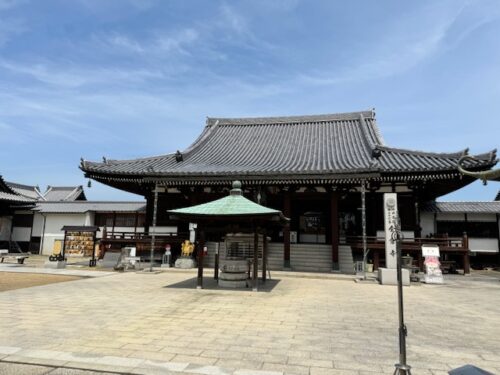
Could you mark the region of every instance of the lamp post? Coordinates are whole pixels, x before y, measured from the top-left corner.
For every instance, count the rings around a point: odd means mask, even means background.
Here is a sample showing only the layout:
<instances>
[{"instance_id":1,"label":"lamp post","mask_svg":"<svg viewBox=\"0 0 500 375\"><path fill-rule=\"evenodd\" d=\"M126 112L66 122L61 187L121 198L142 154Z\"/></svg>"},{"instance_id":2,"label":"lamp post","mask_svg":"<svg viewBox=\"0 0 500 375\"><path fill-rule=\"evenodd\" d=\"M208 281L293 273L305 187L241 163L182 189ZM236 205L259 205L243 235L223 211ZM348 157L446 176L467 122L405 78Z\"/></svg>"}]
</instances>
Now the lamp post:
<instances>
[{"instance_id":1,"label":"lamp post","mask_svg":"<svg viewBox=\"0 0 500 375\"><path fill-rule=\"evenodd\" d=\"M399 217L396 216L390 229L391 231L391 241L396 242L396 253L397 263L396 267L397 273L398 302L399 324L399 362L395 366L395 370L394 375L401 375L406 374L411 375L411 367L405 362L407 361L406 354L406 344L407 328L404 321L403 285L402 278L401 244L402 238L401 227Z\"/></svg>"}]
</instances>

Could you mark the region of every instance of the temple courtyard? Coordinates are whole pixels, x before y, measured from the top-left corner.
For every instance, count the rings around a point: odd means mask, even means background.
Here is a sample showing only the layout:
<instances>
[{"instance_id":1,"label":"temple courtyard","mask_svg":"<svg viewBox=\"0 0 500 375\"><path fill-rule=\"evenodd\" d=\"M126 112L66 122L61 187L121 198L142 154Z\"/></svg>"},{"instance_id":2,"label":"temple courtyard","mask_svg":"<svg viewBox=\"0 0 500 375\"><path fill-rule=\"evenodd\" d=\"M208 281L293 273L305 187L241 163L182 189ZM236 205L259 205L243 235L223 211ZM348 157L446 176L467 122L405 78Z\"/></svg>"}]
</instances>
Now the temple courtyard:
<instances>
[{"instance_id":1,"label":"temple courtyard","mask_svg":"<svg viewBox=\"0 0 500 375\"><path fill-rule=\"evenodd\" d=\"M85 374L80 369L118 373L147 374L228 374L245 375L312 374L392 374L398 357L396 288L372 283L356 283L351 279L329 274L297 274L274 272L270 281L257 293L246 290L219 290L207 279L203 290L194 289L196 273L170 271L150 274L136 272L118 273L103 273L101 277L85 277L76 280L0 292L0 374L21 373ZM408 327L408 361L414 374L445 374L452 369L469 363L494 373L500 373L500 284L497 272L483 274L474 273L470 276L445 275L446 285L413 285L404 289L405 295L406 323Z\"/></svg>"}]
</instances>

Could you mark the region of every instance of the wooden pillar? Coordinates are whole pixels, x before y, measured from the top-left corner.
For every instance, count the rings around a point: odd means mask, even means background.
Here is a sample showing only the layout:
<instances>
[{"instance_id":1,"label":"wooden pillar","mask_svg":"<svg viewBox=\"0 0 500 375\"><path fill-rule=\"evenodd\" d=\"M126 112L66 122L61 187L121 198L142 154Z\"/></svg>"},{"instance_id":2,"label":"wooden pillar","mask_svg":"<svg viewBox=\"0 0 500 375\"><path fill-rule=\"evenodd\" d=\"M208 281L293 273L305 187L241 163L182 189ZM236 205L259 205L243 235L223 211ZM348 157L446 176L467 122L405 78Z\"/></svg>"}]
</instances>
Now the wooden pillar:
<instances>
[{"instance_id":1,"label":"wooden pillar","mask_svg":"<svg viewBox=\"0 0 500 375\"><path fill-rule=\"evenodd\" d=\"M288 222L283 229L284 247L284 268L290 268L290 225ZM284 206L283 213L285 217L291 218L291 200L289 191L284 191Z\"/></svg>"},{"instance_id":2,"label":"wooden pillar","mask_svg":"<svg viewBox=\"0 0 500 375\"><path fill-rule=\"evenodd\" d=\"M154 199L150 190L146 196L145 195L146 201L146 213L144 228L144 234L145 234L149 235L151 224L152 226L153 212Z\"/></svg>"},{"instance_id":3,"label":"wooden pillar","mask_svg":"<svg viewBox=\"0 0 500 375\"><path fill-rule=\"evenodd\" d=\"M205 233L203 228L200 228L200 224L198 222L198 229L200 232L200 237L198 247L198 268L197 285L197 289L202 289L203 287L203 281L204 259L204 255L205 237Z\"/></svg>"},{"instance_id":4,"label":"wooden pillar","mask_svg":"<svg viewBox=\"0 0 500 375\"><path fill-rule=\"evenodd\" d=\"M418 199L418 197L416 197L415 200L415 230L414 234L415 238L421 238L422 234L421 235L422 231L420 217L420 207Z\"/></svg>"},{"instance_id":5,"label":"wooden pillar","mask_svg":"<svg viewBox=\"0 0 500 375\"><path fill-rule=\"evenodd\" d=\"M65 229L64 236L62 250L62 259L64 262L65 258L66 244L67 236L67 232Z\"/></svg>"},{"instance_id":6,"label":"wooden pillar","mask_svg":"<svg viewBox=\"0 0 500 375\"><path fill-rule=\"evenodd\" d=\"M214 280L217 280L218 282L219 276L219 257L220 243L216 241L215 245L214 264Z\"/></svg>"},{"instance_id":7,"label":"wooden pillar","mask_svg":"<svg viewBox=\"0 0 500 375\"><path fill-rule=\"evenodd\" d=\"M137 232L138 220L139 212L137 211L135 212L134 225L134 236L135 236Z\"/></svg>"},{"instance_id":8,"label":"wooden pillar","mask_svg":"<svg viewBox=\"0 0 500 375\"><path fill-rule=\"evenodd\" d=\"M268 243L267 234L265 230L263 233L263 254L262 273L262 281L266 283L267 278L268 254Z\"/></svg>"},{"instance_id":9,"label":"wooden pillar","mask_svg":"<svg viewBox=\"0 0 500 375\"><path fill-rule=\"evenodd\" d=\"M464 233L463 240L463 245L465 249L463 257L463 260L464 274L470 274L470 260L469 251L470 253L469 246L469 242L468 238L467 233Z\"/></svg>"},{"instance_id":10,"label":"wooden pillar","mask_svg":"<svg viewBox=\"0 0 500 375\"><path fill-rule=\"evenodd\" d=\"M112 236L114 239L114 235L116 223L116 213L117 212L113 211L112 232Z\"/></svg>"},{"instance_id":11,"label":"wooden pillar","mask_svg":"<svg viewBox=\"0 0 500 375\"><path fill-rule=\"evenodd\" d=\"M253 276L252 274L253 282L253 291L257 291L258 289L258 227L255 227L254 232L254 241L253 272Z\"/></svg>"},{"instance_id":12,"label":"wooden pillar","mask_svg":"<svg viewBox=\"0 0 500 375\"><path fill-rule=\"evenodd\" d=\"M331 238L332 254L331 252L332 268L334 271L339 269L339 217L338 209L339 193L335 191L331 192L330 205L331 227Z\"/></svg>"},{"instance_id":13,"label":"wooden pillar","mask_svg":"<svg viewBox=\"0 0 500 375\"><path fill-rule=\"evenodd\" d=\"M499 250L497 258L497 263L500 263L500 214L497 213L496 215L497 227L497 232L498 248Z\"/></svg>"}]
</instances>

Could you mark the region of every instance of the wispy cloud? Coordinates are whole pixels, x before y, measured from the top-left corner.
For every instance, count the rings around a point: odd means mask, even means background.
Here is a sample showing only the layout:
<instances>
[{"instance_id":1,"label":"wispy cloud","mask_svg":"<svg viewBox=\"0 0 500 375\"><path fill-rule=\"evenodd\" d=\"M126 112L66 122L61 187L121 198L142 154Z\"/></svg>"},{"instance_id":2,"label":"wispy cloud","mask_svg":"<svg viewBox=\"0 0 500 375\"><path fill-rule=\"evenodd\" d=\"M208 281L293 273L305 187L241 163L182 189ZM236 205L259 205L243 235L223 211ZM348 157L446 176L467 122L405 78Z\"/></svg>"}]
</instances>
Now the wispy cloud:
<instances>
[{"instance_id":1,"label":"wispy cloud","mask_svg":"<svg viewBox=\"0 0 500 375\"><path fill-rule=\"evenodd\" d=\"M394 23L391 30L372 46L365 49L363 54L358 59L358 63L342 69L330 70L316 72L312 71L307 74L299 74L299 79L307 84L320 85L329 85L350 82L361 82L393 76L406 72L427 61L437 54L446 51L450 46L451 42L448 38L450 31L460 19L470 4L466 2L459 3L454 1L440 7L435 4L430 7L423 8L418 12L410 14ZM454 39L453 43L456 43L478 27L492 18L491 14L483 17L462 30L459 37Z\"/></svg>"},{"instance_id":2,"label":"wispy cloud","mask_svg":"<svg viewBox=\"0 0 500 375\"><path fill-rule=\"evenodd\" d=\"M52 62L32 64L32 65L15 63L4 59L0 61L0 67L1 67L15 74L28 76L42 83L61 87L72 88L109 83L113 83L118 84L144 82L148 80L156 79L165 77L164 72L157 70L134 68L130 69L118 68L97 68L77 66L68 63Z\"/></svg>"}]
</instances>

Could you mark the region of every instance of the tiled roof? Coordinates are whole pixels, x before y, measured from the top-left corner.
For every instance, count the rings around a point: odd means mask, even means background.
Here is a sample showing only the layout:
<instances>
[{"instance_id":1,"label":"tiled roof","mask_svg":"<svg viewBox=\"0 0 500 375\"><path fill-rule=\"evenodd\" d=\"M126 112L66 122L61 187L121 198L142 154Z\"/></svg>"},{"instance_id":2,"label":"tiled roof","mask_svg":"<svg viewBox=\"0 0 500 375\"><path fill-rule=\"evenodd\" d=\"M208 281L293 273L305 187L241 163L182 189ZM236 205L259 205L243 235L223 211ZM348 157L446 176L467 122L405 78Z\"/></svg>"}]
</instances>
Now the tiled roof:
<instances>
[{"instance_id":1,"label":"tiled roof","mask_svg":"<svg viewBox=\"0 0 500 375\"><path fill-rule=\"evenodd\" d=\"M34 186L21 184L12 182L6 182L7 185L14 191L22 196L37 200L43 197L42 196L42 195L38 187L39 186Z\"/></svg>"},{"instance_id":2,"label":"tiled roof","mask_svg":"<svg viewBox=\"0 0 500 375\"><path fill-rule=\"evenodd\" d=\"M68 201L81 200L85 200L85 197L82 185L78 186L61 187L53 186L48 186L47 191L43 195L43 199L47 201Z\"/></svg>"},{"instance_id":3,"label":"tiled roof","mask_svg":"<svg viewBox=\"0 0 500 375\"><path fill-rule=\"evenodd\" d=\"M186 151L146 158L129 160L105 160L101 163L82 161L81 169L90 177L109 176L121 176L125 178L165 176L175 178L234 176L291 176L322 176L349 175L367 173L399 173L424 171L457 171L456 167L458 160L466 151L449 154L440 154L406 150L388 147L383 142L372 111L350 113L310 116L227 119L229 118L208 118L206 126L196 141ZM493 152L486 155L480 155L481 161L468 164L469 167L488 167L495 163L496 154Z\"/></svg>"},{"instance_id":4,"label":"tiled roof","mask_svg":"<svg viewBox=\"0 0 500 375\"><path fill-rule=\"evenodd\" d=\"M36 201L31 198L21 195L11 187L9 183L5 182L2 176L0 176L0 201L6 201L12 203L31 203Z\"/></svg>"},{"instance_id":5,"label":"tiled roof","mask_svg":"<svg viewBox=\"0 0 500 375\"><path fill-rule=\"evenodd\" d=\"M34 210L46 213L83 213L91 211L96 212L134 212L138 211L140 212L145 211L146 203L144 202L126 202L84 201L74 201L66 202L38 202Z\"/></svg>"},{"instance_id":6,"label":"tiled roof","mask_svg":"<svg viewBox=\"0 0 500 375\"><path fill-rule=\"evenodd\" d=\"M26 185L12 182L5 182L12 191L24 197L41 201L70 201L86 199L82 186L70 186L66 187L58 186L48 186L46 191L43 194L37 186Z\"/></svg>"},{"instance_id":7,"label":"tiled roof","mask_svg":"<svg viewBox=\"0 0 500 375\"><path fill-rule=\"evenodd\" d=\"M5 193L7 192L0 191L0 201L4 201L13 202L18 203L16 202L23 203L30 203L34 202L34 200L17 194Z\"/></svg>"},{"instance_id":8,"label":"tiled roof","mask_svg":"<svg viewBox=\"0 0 500 375\"><path fill-rule=\"evenodd\" d=\"M423 207L423 211L427 212L440 213L500 213L500 201L489 201L485 202L432 202Z\"/></svg>"}]
</instances>

